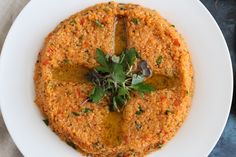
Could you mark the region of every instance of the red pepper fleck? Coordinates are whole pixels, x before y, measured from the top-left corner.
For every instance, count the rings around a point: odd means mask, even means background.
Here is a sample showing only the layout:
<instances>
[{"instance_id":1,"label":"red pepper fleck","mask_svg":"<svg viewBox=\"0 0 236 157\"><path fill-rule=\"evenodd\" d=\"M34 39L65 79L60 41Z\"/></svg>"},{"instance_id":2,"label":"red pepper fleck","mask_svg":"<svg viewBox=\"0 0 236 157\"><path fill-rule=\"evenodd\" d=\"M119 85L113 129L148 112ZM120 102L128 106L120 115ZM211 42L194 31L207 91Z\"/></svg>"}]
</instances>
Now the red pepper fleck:
<instances>
[{"instance_id":1,"label":"red pepper fleck","mask_svg":"<svg viewBox=\"0 0 236 157\"><path fill-rule=\"evenodd\" d=\"M47 50L47 51L50 56L53 52L53 49L49 47Z\"/></svg>"},{"instance_id":2,"label":"red pepper fleck","mask_svg":"<svg viewBox=\"0 0 236 157\"><path fill-rule=\"evenodd\" d=\"M79 88L77 89L76 90L76 94L78 98L81 96L81 92Z\"/></svg>"},{"instance_id":3,"label":"red pepper fleck","mask_svg":"<svg viewBox=\"0 0 236 157\"><path fill-rule=\"evenodd\" d=\"M47 65L49 62L50 61L46 60L42 62L43 65Z\"/></svg>"},{"instance_id":4,"label":"red pepper fleck","mask_svg":"<svg viewBox=\"0 0 236 157\"><path fill-rule=\"evenodd\" d=\"M77 89L76 90L76 94L78 98L85 98L86 96L85 92L84 94L79 88Z\"/></svg>"},{"instance_id":5,"label":"red pepper fleck","mask_svg":"<svg viewBox=\"0 0 236 157\"><path fill-rule=\"evenodd\" d=\"M124 136L124 140L125 144L128 144L129 140L128 136L126 136L128 135Z\"/></svg>"},{"instance_id":6,"label":"red pepper fleck","mask_svg":"<svg viewBox=\"0 0 236 157\"><path fill-rule=\"evenodd\" d=\"M165 137L168 133L166 131L163 132L163 133Z\"/></svg>"},{"instance_id":7,"label":"red pepper fleck","mask_svg":"<svg viewBox=\"0 0 236 157\"><path fill-rule=\"evenodd\" d=\"M148 135L145 135L141 138L146 141L148 137L146 136Z\"/></svg>"},{"instance_id":8,"label":"red pepper fleck","mask_svg":"<svg viewBox=\"0 0 236 157\"><path fill-rule=\"evenodd\" d=\"M85 22L85 20L83 19L81 19L80 22L81 25L83 26Z\"/></svg>"},{"instance_id":9,"label":"red pepper fleck","mask_svg":"<svg viewBox=\"0 0 236 157\"><path fill-rule=\"evenodd\" d=\"M166 96L162 95L160 97L161 102L162 100L163 102L166 98Z\"/></svg>"},{"instance_id":10,"label":"red pepper fleck","mask_svg":"<svg viewBox=\"0 0 236 157\"><path fill-rule=\"evenodd\" d=\"M179 99L176 99L174 102L174 106L179 106L181 102Z\"/></svg>"},{"instance_id":11,"label":"red pepper fleck","mask_svg":"<svg viewBox=\"0 0 236 157\"><path fill-rule=\"evenodd\" d=\"M84 47L86 48L89 47L89 44L86 40L84 43Z\"/></svg>"},{"instance_id":12,"label":"red pepper fleck","mask_svg":"<svg viewBox=\"0 0 236 157\"><path fill-rule=\"evenodd\" d=\"M176 46L180 46L180 43L178 39L174 39L173 44Z\"/></svg>"}]
</instances>

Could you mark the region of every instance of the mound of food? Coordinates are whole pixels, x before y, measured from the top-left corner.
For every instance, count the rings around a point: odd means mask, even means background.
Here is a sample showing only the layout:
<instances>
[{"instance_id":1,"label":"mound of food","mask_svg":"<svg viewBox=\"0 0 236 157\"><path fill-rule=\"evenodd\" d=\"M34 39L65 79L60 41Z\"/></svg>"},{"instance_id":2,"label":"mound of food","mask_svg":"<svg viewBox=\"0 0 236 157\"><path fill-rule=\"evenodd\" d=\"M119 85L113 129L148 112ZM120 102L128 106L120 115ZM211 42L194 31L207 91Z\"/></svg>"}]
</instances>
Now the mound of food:
<instances>
[{"instance_id":1,"label":"mound of food","mask_svg":"<svg viewBox=\"0 0 236 157\"><path fill-rule=\"evenodd\" d=\"M190 55L184 40L177 32L174 25L169 23L155 11L132 4L120 4L113 2L96 5L79 12L60 23L47 37L43 47L39 54L35 69L35 79L36 103L45 117L45 121L60 138L79 151L92 156L113 156L117 157L142 156L154 150L159 149L171 139L176 133L184 121L190 109L193 90L193 73Z\"/></svg>"}]
</instances>

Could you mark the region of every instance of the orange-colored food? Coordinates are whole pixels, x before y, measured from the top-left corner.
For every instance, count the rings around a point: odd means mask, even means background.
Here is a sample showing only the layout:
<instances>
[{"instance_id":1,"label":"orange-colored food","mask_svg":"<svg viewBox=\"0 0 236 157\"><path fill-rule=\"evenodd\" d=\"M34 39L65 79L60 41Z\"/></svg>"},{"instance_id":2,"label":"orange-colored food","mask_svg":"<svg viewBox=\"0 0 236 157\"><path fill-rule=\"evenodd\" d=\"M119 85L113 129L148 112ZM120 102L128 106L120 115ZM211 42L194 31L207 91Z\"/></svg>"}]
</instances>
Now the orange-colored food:
<instances>
[{"instance_id":1,"label":"orange-colored food","mask_svg":"<svg viewBox=\"0 0 236 157\"><path fill-rule=\"evenodd\" d=\"M189 52L183 38L177 33L176 29L155 11L131 4L120 4L113 2L98 4L73 15L59 24L53 32L49 34L39 55L36 65L34 78L36 95L35 101L45 117L49 120L49 125L56 134L63 140L74 145L81 152L93 156L124 157L133 156L140 157L154 150L159 149L175 135L187 116L191 102L193 90L193 71ZM105 52L110 54L114 53L114 23L117 16L125 16L127 39L127 48L135 47L141 57L147 61L148 65L156 77L146 81L160 86L160 88L153 92L146 94L142 97L139 93L132 93L131 98L126 105L122 113L113 113L108 110L108 97L96 104L89 102L84 103L94 85L86 81L85 77L86 69L91 69L97 66L95 49L100 48ZM167 85L161 86L162 82ZM95 23L97 19L100 23Z\"/></svg>"}]
</instances>

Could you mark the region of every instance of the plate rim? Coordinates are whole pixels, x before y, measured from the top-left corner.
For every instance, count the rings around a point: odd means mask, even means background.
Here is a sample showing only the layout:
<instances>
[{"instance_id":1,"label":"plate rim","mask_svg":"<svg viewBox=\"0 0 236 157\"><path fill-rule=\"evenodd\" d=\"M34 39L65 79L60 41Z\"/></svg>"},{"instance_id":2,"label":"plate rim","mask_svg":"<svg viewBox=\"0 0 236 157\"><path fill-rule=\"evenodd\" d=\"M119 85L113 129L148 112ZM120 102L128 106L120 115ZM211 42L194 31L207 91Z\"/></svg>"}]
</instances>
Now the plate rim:
<instances>
[{"instance_id":1,"label":"plate rim","mask_svg":"<svg viewBox=\"0 0 236 157\"><path fill-rule=\"evenodd\" d=\"M230 91L230 99L231 97L230 103L227 114L225 114L224 123L224 124L221 128L221 130L216 138L214 145L213 143L211 149L209 149L208 154L212 151L219 139L222 134L227 122L229 115L232 103L233 95L234 80L233 73L233 67L231 58L230 54L226 41L222 32L218 24L210 12L202 2L197 0L196 3L197 4L201 6L208 14L211 19L214 23L216 28L217 28L220 33L219 32L220 37L221 35L222 41L228 53L227 54L228 61L230 65L230 69L228 69L230 72L230 79L231 88L229 89ZM8 32L3 45L2 47L0 59L0 75L2 72L1 67L2 61L4 57L5 53L4 54L6 47L5 49L7 41L8 42L10 34L11 34L12 30L14 30L17 22L24 12L26 10L31 7L32 3L38 0L32 0L28 2L20 12L15 19ZM4 105L1 102L2 101L1 98L2 96L0 95L0 111L2 114L3 119L8 131L10 135L17 147L23 155L26 155L24 148L20 143L19 141L15 141L15 135L8 125L6 115L8 113L3 112ZM2 83L2 78L0 78L0 88ZM101 2L105 2L102 0L101 0Z\"/></svg>"}]
</instances>

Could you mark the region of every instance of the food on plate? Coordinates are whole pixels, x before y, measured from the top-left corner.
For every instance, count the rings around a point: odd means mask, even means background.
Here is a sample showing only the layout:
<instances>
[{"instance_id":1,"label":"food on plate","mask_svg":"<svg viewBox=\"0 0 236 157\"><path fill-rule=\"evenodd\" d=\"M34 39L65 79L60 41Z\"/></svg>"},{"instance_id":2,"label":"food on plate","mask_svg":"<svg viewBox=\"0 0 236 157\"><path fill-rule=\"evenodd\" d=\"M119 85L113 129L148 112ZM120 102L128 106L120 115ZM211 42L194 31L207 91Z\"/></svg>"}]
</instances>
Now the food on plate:
<instances>
[{"instance_id":1,"label":"food on plate","mask_svg":"<svg viewBox=\"0 0 236 157\"><path fill-rule=\"evenodd\" d=\"M160 148L164 145L175 135L187 116L191 105L193 90L193 72L190 54L185 42L174 26L168 22L155 11L133 4L124 4L113 2L109 2L95 5L77 13L62 22L47 36L43 47L39 53L34 76L36 96L35 101L45 118L44 122L65 142L82 153L96 157L105 156L113 157L142 156Z\"/></svg>"}]
</instances>

